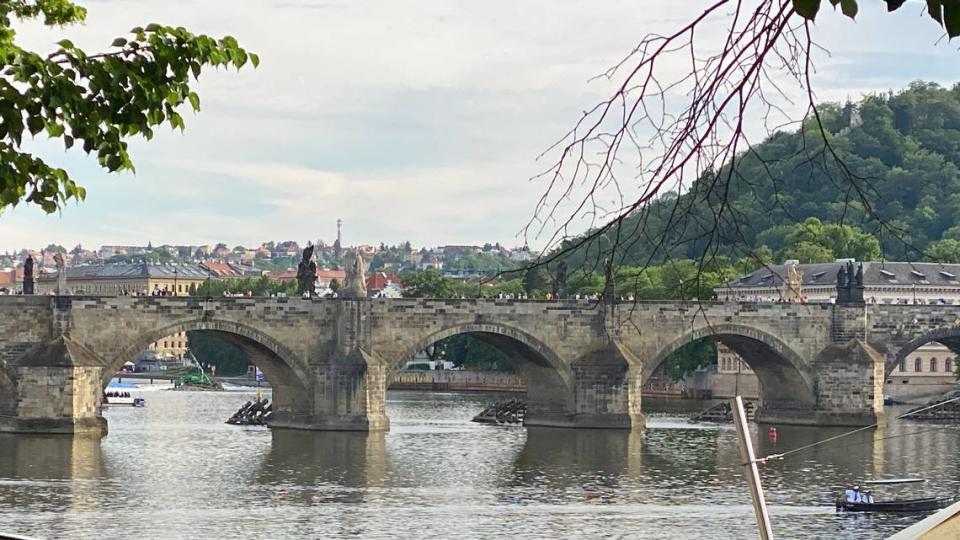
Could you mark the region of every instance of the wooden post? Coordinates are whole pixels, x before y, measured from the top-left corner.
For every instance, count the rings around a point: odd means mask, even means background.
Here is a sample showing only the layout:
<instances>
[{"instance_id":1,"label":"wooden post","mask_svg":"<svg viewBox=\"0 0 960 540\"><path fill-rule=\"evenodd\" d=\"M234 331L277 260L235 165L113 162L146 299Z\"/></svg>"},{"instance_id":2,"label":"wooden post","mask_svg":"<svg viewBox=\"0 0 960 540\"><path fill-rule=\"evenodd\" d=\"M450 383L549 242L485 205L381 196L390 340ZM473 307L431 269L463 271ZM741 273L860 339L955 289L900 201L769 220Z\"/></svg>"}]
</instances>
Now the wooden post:
<instances>
[{"instance_id":1,"label":"wooden post","mask_svg":"<svg viewBox=\"0 0 960 540\"><path fill-rule=\"evenodd\" d=\"M731 402L733 410L733 419L736 427L740 448L741 461L746 471L758 527L759 535L762 540L769 540L773 538L769 516L764 498L755 457L748 428L746 415L741 396L737 395Z\"/></svg>"}]
</instances>

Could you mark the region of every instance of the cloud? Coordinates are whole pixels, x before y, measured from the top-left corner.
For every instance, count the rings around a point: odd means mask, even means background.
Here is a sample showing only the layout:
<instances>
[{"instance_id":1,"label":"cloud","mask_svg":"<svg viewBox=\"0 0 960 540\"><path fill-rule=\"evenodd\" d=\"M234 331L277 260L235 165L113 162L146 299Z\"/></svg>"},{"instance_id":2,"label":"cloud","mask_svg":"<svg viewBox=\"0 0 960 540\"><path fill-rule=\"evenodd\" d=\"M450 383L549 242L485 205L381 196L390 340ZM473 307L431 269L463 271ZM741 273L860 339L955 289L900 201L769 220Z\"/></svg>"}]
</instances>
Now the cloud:
<instances>
[{"instance_id":1,"label":"cloud","mask_svg":"<svg viewBox=\"0 0 960 540\"><path fill-rule=\"evenodd\" d=\"M186 115L186 134L160 130L154 141L130 144L138 175L109 176L86 156L40 140L34 143L37 153L68 169L89 191L88 201L50 217L29 206L0 215L0 246L6 249L50 243L238 243L247 245L270 239L331 240L336 218L344 218L350 243L411 242L417 244L523 242L516 236L529 219L544 184L527 180L546 167L534 158L567 131L585 110L609 93L615 81L589 80L621 59L648 32L670 32L703 8L698 2L610 0L598 3L560 0L502 3L423 1L279 0L273 2L90 0L87 24L51 30L34 23L19 25L18 38L28 47L46 53L63 36L90 50L100 50L131 27L157 21L216 36L230 34L262 57L260 69L205 71L198 86L203 112ZM832 55L819 57L817 81L825 98L837 99L895 86L915 77L950 81L957 51L936 42L936 27L925 17L883 13L880 4L865 3L856 24L827 9L813 30ZM717 39L724 27L715 23L697 39Z\"/></svg>"}]
</instances>

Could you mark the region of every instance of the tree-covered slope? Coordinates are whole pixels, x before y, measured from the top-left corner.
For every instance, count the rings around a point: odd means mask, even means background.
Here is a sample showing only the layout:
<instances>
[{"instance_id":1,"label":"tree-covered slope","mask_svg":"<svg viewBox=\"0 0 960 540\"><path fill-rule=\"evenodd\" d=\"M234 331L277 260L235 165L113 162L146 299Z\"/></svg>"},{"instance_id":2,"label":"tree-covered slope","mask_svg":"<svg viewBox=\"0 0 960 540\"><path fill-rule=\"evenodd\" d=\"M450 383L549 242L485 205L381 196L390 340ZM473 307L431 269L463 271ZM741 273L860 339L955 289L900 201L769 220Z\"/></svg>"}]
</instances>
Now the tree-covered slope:
<instances>
[{"instance_id":1,"label":"tree-covered slope","mask_svg":"<svg viewBox=\"0 0 960 540\"><path fill-rule=\"evenodd\" d=\"M735 260L758 250L780 256L797 247L788 243L798 224L815 217L825 224L844 224L872 235L880 241L880 256L888 260L919 260L926 257L947 261L960 259L960 83L948 89L932 83L916 82L900 92L866 96L858 103L820 105L820 116L831 147L849 171L846 175L829 155L814 119L808 119L800 129L775 133L738 157L729 190L721 194L711 189L713 177L703 176L679 196L672 192L626 218L621 224L568 255L574 265L595 264L616 244L615 263L631 265L657 264L669 259L699 259L715 253ZM838 257L866 255L852 251L831 253ZM724 175L732 172L729 165L716 174Z\"/></svg>"}]
</instances>

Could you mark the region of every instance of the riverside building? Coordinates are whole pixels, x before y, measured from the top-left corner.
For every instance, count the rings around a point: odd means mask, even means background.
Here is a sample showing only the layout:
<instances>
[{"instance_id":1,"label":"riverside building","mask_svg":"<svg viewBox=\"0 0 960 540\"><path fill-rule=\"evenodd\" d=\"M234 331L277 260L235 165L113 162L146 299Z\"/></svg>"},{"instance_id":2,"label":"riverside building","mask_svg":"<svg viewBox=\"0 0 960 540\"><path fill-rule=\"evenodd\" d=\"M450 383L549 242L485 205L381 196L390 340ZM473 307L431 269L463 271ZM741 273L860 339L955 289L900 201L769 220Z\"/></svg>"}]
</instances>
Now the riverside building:
<instances>
[{"instance_id":1,"label":"riverside building","mask_svg":"<svg viewBox=\"0 0 960 540\"><path fill-rule=\"evenodd\" d=\"M154 265L143 263L130 264L69 266L65 268L66 276L67 294L118 295L141 295L162 294L178 296L185 296L198 287L210 276L209 272L198 265L186 264ZM37 294L53 294L57 287L57 271L46 268L37 278Z\"/></svg>"},{"instance_id":2,"label":"riverside building","mask_svg":"<svg viewBox=\"0 0 960 540\"><path fill-rule=\"evenodd\" d=\"M767 266L717 287L715 293L720 301L834 303L836 299L837 272L851 259L839 259L830 263L800 264L794 260L788 260L784 264ZM960 304L960 264L892 262L862 262L865 304ZM913 352L890 373L886 381L885 394L895 398L911 398L939 394L955 387L956 354L941 343L928 343ZM758 381L750 368L735 352L719 343L716 371L712 376L711 389L714 397L728 397L738 394L755 398L758 394Z\"/></svg>"}]
</instances>

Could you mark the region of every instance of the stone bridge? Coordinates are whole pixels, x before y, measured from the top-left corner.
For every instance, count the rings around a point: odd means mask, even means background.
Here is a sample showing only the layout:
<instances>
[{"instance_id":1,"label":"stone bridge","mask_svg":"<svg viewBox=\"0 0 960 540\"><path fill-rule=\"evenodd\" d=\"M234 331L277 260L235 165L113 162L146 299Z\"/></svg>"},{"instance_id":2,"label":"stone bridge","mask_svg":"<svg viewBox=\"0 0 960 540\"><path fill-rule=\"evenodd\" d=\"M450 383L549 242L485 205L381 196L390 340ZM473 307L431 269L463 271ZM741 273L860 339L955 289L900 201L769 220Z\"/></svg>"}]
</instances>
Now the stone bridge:
<instances>
[{"instance_id":1,"label":"stone bridge","mask_svg":"<svg viewBox=\"0 0 960 540\"><path fill-rule=\"evenodd\" d=\"M757 374L761 385L760 421L797 424L868 425L883 420L882 387L886 374L914 348L933 340L960 351L960 306L696 303L629 303L609 305L585 301L558 302L489 300L239 298L47 296L0 296L0 431L60 433L107 432L100 405L103 387L121 366L149 343L181 331L213 331L243 349L264 372L274 390L274 427L320 430L385 430L389 424L384 407L386 387L397 370L416 353L439 339L467 333L495 346L514 359L528 386L528 424L540 426L637 429L643 427L640 386L672 351L697 339L714 337L738 352Z\"/></svg>"}]
</instances>

